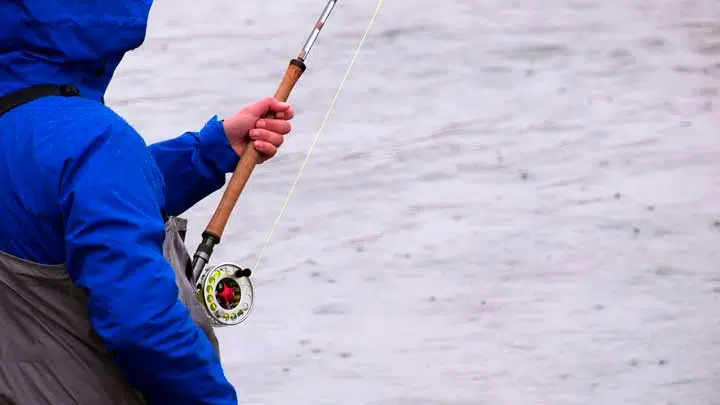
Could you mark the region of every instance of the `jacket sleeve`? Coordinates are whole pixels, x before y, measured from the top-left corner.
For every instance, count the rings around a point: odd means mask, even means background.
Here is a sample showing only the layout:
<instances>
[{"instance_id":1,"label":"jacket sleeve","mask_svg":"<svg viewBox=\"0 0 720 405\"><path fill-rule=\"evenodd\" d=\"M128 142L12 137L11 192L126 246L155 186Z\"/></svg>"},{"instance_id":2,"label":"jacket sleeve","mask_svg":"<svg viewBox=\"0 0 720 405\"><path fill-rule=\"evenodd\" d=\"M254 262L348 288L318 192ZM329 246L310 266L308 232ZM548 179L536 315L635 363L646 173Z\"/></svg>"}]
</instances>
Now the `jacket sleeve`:
<instances>
[{"instance_id":1,"label":"jacket sleeve","mask_svg":"<svg viewBox=\"0 0 720 405\"><path fill-rule=\"evenodd\" d=\"M124 373L129 383L145 394L150 403L235 405L237 401L234 389L226 379L219 359L208 339L190 318L188 309L179 301L173 270L163 255L164 225L160 213L162 202L162 179L141 137L118 117L116 122L106 123L103 118L102 128L86 128L75 138L84 138L83 144L63 164L60 186L60 204L65 224L67 267L72 279L89 293L89 315L93 326Z\"/></svg>"},{"instance_id":2,"label":"jacket sleeve","mask_svg":"<svg viewBox=\"0 0 720 405\"><path fill-rule=\"evenodd\" d=\"M173 139L156 143L148 147L151 153L164 177L166 186L165 205L166 213L171 216L178 216L191 207L196 203L223 186L226 174L233 171L239 160L239 156L232 148L225 133L222 122L213 116L199 132L187 132Z\"/></svg>"}]
</instances>

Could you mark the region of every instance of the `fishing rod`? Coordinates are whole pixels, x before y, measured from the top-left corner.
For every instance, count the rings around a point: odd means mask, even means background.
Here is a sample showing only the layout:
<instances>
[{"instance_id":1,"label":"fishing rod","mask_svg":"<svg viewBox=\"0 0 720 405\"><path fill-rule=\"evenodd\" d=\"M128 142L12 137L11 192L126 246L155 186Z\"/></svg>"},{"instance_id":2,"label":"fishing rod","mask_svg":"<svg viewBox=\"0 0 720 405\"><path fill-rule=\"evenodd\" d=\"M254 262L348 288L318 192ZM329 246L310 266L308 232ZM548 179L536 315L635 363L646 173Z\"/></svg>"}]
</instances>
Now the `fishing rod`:
<instances>
[{"instance_id":1,"label":"fishing rod","mask_svg":"<svg viewBox=\"0 0 720 405\"><path fill-rule=\"evenodd\" d=\"M253 288L250 280L251 270L228 262L213 266L207 266L215 246L219 243L232 211L249 178L260 159L260 155L250 141L246 147L232 175L213 216L202 234L202 239L194 255L191 268L187 269L186 276L195 285L198 297L214 326L226 326L237 325L246 319L252 307L253 299ZM295 85L306 69L305 60L338 0L329 0L296 58L291 59L282 80L273 97L283 103L287 100ZM274 113L269 113L265 118L271 118Z\"/></svg>"}]
</instances>

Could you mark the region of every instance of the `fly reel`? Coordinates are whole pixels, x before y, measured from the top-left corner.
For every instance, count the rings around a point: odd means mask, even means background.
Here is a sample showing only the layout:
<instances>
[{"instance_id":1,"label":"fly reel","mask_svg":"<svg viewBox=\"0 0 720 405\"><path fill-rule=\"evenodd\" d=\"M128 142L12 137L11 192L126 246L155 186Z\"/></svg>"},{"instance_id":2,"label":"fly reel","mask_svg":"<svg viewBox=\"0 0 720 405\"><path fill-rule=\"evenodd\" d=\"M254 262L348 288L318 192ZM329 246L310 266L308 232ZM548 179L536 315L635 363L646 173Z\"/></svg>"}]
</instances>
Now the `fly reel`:
<instances>
[{"instance_id":1,"label":"fly reel","mask_svg":"<svg viewBox=\"0 0 720 405\"><path fill-rule=\"evenodd\" d=\"M253 287L249 278L251 274L250 269L245 269L231 263L224 263L218 265L205 267L197 278L196 287L197 295L212 324L217 327L237 325L246 319L252 307L253 299Z\"/></svg>"}]
</instances>

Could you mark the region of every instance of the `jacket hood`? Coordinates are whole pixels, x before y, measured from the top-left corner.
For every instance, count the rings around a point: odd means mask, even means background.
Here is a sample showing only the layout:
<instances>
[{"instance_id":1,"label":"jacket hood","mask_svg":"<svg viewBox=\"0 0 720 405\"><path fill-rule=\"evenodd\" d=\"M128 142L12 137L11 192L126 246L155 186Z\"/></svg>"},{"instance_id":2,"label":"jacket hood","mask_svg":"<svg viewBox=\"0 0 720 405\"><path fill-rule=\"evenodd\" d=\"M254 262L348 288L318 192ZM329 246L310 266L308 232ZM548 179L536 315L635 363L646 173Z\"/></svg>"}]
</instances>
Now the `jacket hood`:
<instances>
[{"instance_id":1,"label":"jacket hood","mask_svg":"<svg viewBox=\"0 0 720 405\"><path fill-rule=\"evenodd\" d=\"M0 75L0 95L31 85L40 83L77 84L84 96L99 99L103 96L117 67L127 52L140 46L144 40L152 0L14 0L0 2Z\"/></svg>"}]
</instances>

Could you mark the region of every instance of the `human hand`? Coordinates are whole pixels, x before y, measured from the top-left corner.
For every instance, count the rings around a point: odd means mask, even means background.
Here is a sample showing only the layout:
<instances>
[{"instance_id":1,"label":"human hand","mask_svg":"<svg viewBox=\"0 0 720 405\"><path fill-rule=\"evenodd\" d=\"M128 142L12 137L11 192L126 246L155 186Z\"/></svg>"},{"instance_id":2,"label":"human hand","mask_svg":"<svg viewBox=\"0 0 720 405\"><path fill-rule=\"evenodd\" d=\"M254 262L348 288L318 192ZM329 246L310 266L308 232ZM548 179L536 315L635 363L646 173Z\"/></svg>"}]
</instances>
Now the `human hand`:
<instances>
[{"instance_id":1,"label":"human hand","mask_svg":"<svg viewBox=\"0 0 720 405\"><path fill-rule=\"evenodd\" d=\"M232 147L238 155L242 154L251 140L255 149L260 153L260 163L272 158L284 141L284 136L291 131L291 125L289 121L294 117L294 110L287 104L270 97L268 97L247 106L223 121L224 130ZM275 117L264 118L269 113L273 113Z\"/></svg>"}]
</instances>

